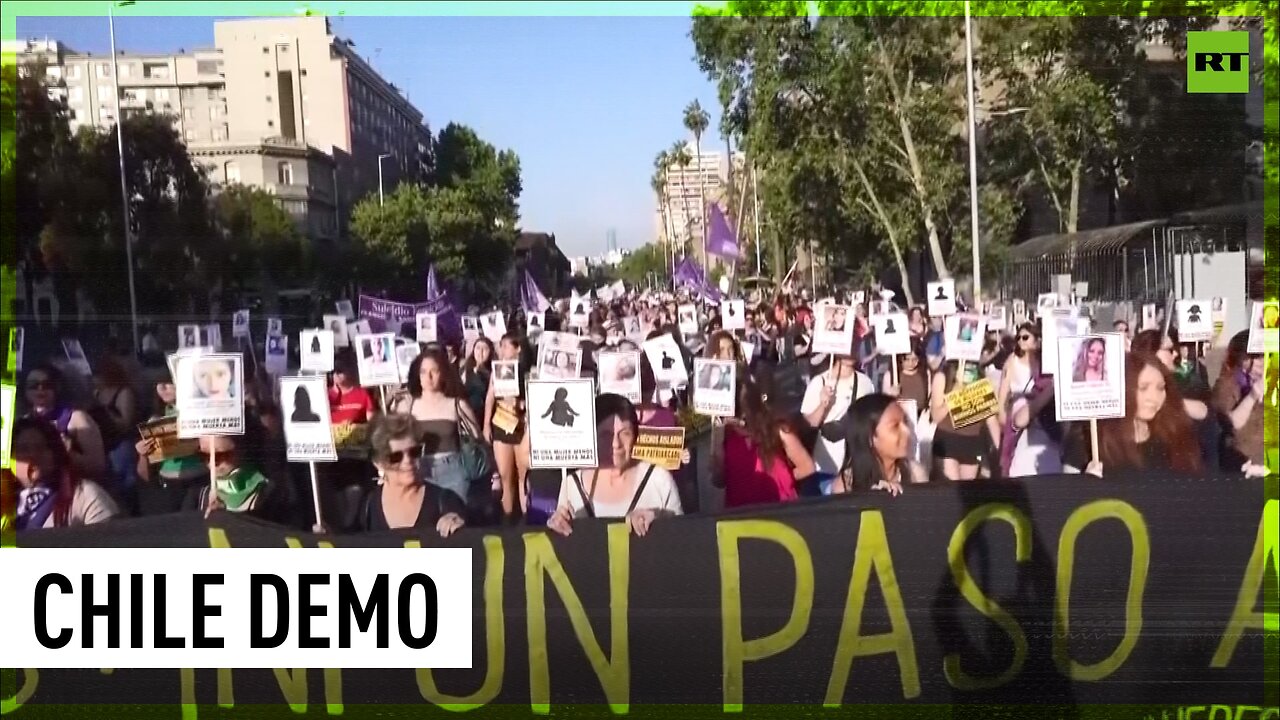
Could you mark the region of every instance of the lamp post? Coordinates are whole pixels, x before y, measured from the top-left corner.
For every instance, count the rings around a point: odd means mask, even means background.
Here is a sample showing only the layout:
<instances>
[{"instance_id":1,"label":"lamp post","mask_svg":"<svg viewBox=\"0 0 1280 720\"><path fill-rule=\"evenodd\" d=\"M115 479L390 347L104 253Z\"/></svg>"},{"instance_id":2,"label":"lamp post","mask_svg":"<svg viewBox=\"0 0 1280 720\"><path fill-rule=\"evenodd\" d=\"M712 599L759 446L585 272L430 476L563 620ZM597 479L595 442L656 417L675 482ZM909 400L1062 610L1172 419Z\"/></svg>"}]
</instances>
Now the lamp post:
<instances>
[{"instance_id":1,"label":"lamp post","mask_svg":"<svg viewBox=\"0 0 1280 720\"><path fill-rule=\"evenodd\" d=\"M384 159L391 157L391 155L386 153L378 155L378 174L379 196L380 208L384 202L383 175L383 171L382 168Z\"/></svg>"},{"instance_id":2,"label":"lamp post","mask_svg":"<svg viewBox=\"0 0 1280 720\"><path fill-rule=\"evenodd\" d=\"M117 139L121 188L122 213L126 254L133 347L134 356L139 352L140 346L133 255L133 242L127 182L123 136L123 118L115 38L113 11L116 6L124 7L134 5L132 0L108 3L108 13L112 63L112 75L115 100Z\"/></svg>"},{"instance_id":3,"label":"lamp post","mask_svg":"<svg viewBox=\"0 0 1280 720\"><path fill-rule=\"evenodd\" d=\"M971 236L973 275L973 284L972 299L975 306L981 309L981 282L979 226L976 150L976 121L975 84L972 34L970 12L970 1L965 1L965 32L968 110L968 136L971 219Z\"/></svg>"}]
</instances>

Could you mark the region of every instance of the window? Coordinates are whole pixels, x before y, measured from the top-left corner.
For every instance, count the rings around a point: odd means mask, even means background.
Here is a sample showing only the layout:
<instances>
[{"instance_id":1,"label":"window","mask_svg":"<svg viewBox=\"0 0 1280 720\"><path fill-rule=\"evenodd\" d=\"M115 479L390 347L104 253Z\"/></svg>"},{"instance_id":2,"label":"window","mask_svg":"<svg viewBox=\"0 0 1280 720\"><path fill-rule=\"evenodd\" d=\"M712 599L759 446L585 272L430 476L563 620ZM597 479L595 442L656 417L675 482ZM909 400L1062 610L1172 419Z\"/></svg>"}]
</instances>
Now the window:
<instances>
[{"instance_id":1,"label":"window","mask_svg":"<svg viewBox=\"0 0 1280 720\"><path fill-rule=\"evenodd\" d=\"M197 132L193 129L186 130L184 135L186 140L189 142L197 140Z\"/></svg>"},{"instance_id":2,"label":"window","mask_svg":"<svg viewBox=\"0 0 1280 720\"><path fill-rule=\"evenodd\" d=\"M96 74L98 78L111 78L111 63L101 62L96 65Z\"/></svg>"},{"instance_id":3,"label":"window","mask_svg":"<svg viewBox=\"0 0 1280 720\"><path fill-rule=\"evenodd\" d=\"M215 87L209 87L207 91L207 100L216 100L220 99L220 93L219 88Z\"/></svg>"},{"instance_id":4,"label":"window","mask_svg":"<svg viewBox=\"0 0 1280 720\"><path fill-rule=\"evenodd\" d=\"M164 63L151 63L143 65L143 74L145 78L160 79L166 79L170 77L169 66Z\"/></svg>"},{"instance_id":5,"label":"window","mask_svg":"<svg viewBox=\"0 0 1280 720\"><path fill-rule=\"evenodd\" d=\"M217 106L209 107L209 120L216 120L219 116L219 109Z\"/></svg>"},{"instance_id":6,"label":"window","mask_svg":"<svg viewBox=\"0 0 1280 720\"><path fill-rule=\"evenodd\" d=\"M214 128L213 135L213 139L216 141L224 141L228 139L229 133L227 123Z\"/></svg>"},{"instance_id":7,"label":"window","mask_svg":"<svg viewBox=\"0 0 1280 720\"><path fill-rule=\"evenodd\" d=\"M72 65L67 68L67 79L72 80L79 80L81 75L80 74L81 69L79 65Z\"/></svg>"},{"instance_id":8,"label":"window","mask_svg":"<svg viewBox=\"0 0 1280 720\"><path fill-rule=\"evenodd\" d=\"M107 104L112 103L112 99L114 95L114 88L110 85L98 85L97 96L100 103Z\"/></svg>"},{"instance_id":9,"label":"window","mask_svg":"<svg viewBox=\"0 0 1280 720\"><path fill-rule=\"evenodd\" d=\"M194 108L187 107L183 109L183 117L185 121L190 122L194 122L195 118L195 113Z\"/></svg>"},{"instance_id":10,"label":"window","mask_svg":"<svg viewBox=\"0 0 1280 720\"><path fill-rule=\"evenodd\" d=\"M202 75L211 74L216 74L218 71L218 61L212 60L197 60L197 73Z\"/></svg>"},{"instance_id":11,"label":"window","mask_svg":"<svg viewBox=\"0 0 1280 720\"><path fill-rule=\"evenodd\" d=\"M46 77L51 80L58 80L62 78L62 67L55 65L46 67Z\"/></svg>"},{"instance_id":12,"label":"window","mask_svg":"<svg viewBox=\"0 0 1280 720\"><path fill-rule=\"evenodd\" d=\"M154 98L156 102L169 102L170 100L169 88L156 88L154 91Z\"/></svg>"},{"instance_id":13,"label":"window","mask_svg":"<svg viewBox=\"0 0 1280 720\"><path fill-rule=\"evenodd\" d=\"M131 77L131 65L127 63L119 65L119 77L122 79Z\"/></svg>"},{"instance_id":14,"label":"window","mask_svg":"<svg viewBox=\"0 0 1280 720\"><path fill-rule=\"evenodd\" d=\"M99 122L113 122L114 118L111 109L106 107L99 107Z\"/></svg>"},{"instance_id":15,"label":"window","mask_svg":"<svg viewBox=\"0 0 1280 720\"><path fill-rule=\"evenodd\" d=\"M276 49L278 53L288 53L290 50L290 46L287 44L277 44Z\"/></svg>"},{"instance_id":16,"label":"window","mask_svg":"<svg viewBox=\"0 0 1280 720\"><path fill-rule=\"evenodd\" d=\"M183 87L179 89L180 100L184 104L193 104L195 101L195 88L187 87Z\"/></svg>"},{"instance_id":17,"label":"window","mask_svg":"<svg viewBox=\"0 0 1280 720\"><path fill-rule=\"evenodd\" d=\"M280 162L278 165L278 184L283 185L293 185L293 173L291 163L287 162Z\"/></svg>"},{"instance_id":18,"label":"window","mask_svg":"<svg viewBox=\"0 0 1280 720\"><path fill-rule=\"evenodd\" d=\"M74 104L80 104L83 100L83 88L78 86L69 89L68 96L69 103Z\"/></svg>"},{"instance_id":19,"label":"window","mask_svg":"<svg viewBox=\"0 0 1280 720\"><path fill-rule=\"evenodd\" d=\"M224 177L227 184L239 183L241 179L240 173L238 165L235 161L227 161L224 165Z\"/></svg>"}]
</instances>

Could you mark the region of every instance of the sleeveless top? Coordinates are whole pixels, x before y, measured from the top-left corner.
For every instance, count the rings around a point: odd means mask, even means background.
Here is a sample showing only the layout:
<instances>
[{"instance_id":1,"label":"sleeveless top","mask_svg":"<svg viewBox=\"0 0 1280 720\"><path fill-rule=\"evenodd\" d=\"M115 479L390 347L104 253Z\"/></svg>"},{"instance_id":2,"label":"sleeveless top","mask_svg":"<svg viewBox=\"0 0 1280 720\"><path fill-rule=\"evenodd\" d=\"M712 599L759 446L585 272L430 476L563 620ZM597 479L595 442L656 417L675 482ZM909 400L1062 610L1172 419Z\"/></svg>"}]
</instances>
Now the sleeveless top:
<instances>
[{"instance_id":1,"label":"sleeveless top","mask_svg":"<svg viewBox=\"0 0 1280 720\"><path fill-rule=\"evenodd\" d=\"M726 508L748 505L792 501L797 499L794 473L783 454L779 454L766 463L750 437L732 428L726 428L724 435L724 462L723 473L725 488L724 504Z\"/></svg>"}]
</instances>

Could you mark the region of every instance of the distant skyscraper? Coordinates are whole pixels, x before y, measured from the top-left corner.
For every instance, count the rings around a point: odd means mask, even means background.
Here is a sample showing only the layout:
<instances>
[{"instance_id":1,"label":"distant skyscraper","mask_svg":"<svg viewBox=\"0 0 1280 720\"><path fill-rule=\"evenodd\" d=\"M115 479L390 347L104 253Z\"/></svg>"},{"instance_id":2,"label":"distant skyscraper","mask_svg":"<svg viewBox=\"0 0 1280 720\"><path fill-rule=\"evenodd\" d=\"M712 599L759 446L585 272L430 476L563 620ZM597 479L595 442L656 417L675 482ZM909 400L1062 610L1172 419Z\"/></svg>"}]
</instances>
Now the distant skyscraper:
<instances>
[{"instance_id":1,"label":"distant skyscraper","mask_svg":"<svg viewBox=\"0 0 1280 720\"><path fill-rule=\"evenodd\" d=\"M608 228L606 235L606 252L612 252L618 250L616 228Z\"/></svg>"}]
</instances>

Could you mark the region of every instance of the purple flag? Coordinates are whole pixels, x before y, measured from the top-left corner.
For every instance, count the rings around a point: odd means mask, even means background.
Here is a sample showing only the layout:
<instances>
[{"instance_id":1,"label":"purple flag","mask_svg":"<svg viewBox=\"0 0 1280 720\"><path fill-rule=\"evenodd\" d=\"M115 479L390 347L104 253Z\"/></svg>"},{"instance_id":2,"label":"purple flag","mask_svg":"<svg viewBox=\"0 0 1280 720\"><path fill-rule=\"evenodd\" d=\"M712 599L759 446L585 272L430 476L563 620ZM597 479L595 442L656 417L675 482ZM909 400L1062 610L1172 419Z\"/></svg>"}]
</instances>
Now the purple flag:
<instances>
[{"instance_id":1,"label":"purple flag","mask_svg":"<svg viewBox=\"0 0 1280 720\"><path fill-rule=\"evenodd\" d=\"M709 231L706 250L708 254L728 258L739 259L740 255L739 244L724 214L718 205L714 203L709 203L709 212L710 216Z\"/></svg>"},{"instance_id":2,"label":"purple flag","mask_svg":"<svg viewBox=\"0 0 1280 720\"><path fill-rule=\"evenodd\" d=\"M544 312L550 308L550 304L543 294L530 274L525 269L520 294L521 305L525 312Z\"/></svg>"},{"instance_id":3,"label":"purple flag","mask_svg":"<svg viewBox=\"0 0 1280 720\"><path fill-rule=\"evenodd\" d=\"M426 301L431 302L436 300L443 294L440 290L438 285L434 263L430 264L426 282Z\"/></svg>"}]
</instances>

